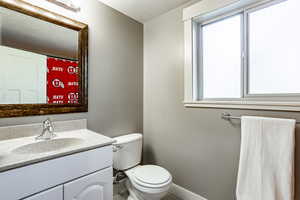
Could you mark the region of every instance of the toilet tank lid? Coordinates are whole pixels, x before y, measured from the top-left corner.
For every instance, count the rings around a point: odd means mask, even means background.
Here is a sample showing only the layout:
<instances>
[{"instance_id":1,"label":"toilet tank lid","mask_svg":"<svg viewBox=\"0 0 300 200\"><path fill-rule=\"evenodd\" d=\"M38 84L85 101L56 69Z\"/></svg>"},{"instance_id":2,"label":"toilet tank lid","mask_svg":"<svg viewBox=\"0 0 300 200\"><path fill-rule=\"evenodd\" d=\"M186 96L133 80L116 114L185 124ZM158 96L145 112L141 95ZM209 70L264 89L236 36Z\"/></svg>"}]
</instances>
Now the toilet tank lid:
<instances>
[{"instance_id":1,"label":"toilet tank lid","mask_svg":"<svg viewBox=\"0 0 300 200\"><path fill-rule=\"evenodd\" d=\"M113 139L117 142L113 143L119 145L121 144L124 144L138 140L141 140L142 138L142 134L140 133L132 133L134 134L123 135L123 136L116 137Z\"/></svg>"}]
</instances>

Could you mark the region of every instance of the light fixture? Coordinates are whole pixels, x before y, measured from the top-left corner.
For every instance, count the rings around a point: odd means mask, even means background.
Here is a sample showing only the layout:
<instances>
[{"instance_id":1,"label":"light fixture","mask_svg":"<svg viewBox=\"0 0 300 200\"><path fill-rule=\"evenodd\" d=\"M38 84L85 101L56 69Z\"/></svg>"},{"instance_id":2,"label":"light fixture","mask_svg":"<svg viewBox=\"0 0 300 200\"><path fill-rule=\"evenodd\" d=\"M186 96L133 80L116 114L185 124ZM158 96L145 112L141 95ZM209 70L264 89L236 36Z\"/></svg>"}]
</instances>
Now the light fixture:
<instances>
[{"instance_id":1,"label":"light fixture","mask_svg":"<svg viewBox=\"0 0 300 200\"><path fill-rule=\"evenodd\" d=\"M79 0L46 0L60 6L65 8L76 12L80 11L80 7L78 1Z\"/></svg>"}]
</instances>

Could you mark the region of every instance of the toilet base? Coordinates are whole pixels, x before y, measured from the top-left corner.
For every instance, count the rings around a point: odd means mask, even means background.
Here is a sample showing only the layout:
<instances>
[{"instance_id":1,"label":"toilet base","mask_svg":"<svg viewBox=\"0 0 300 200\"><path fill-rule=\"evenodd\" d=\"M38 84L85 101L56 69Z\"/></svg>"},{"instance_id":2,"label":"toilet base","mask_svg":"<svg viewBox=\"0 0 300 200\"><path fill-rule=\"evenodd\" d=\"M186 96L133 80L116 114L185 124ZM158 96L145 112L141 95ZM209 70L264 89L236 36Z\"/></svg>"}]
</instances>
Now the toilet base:
<instances>
[{"instance_id":1,"label":"toilet base","mask_svg":"<svg viewBox=\"0 0 300 200\"><path fill-rule=\"evenodd\" d=\"M129 180L126 180L126 188L128 189L129 195L127 199L128 200L143 200L142 198L137 196L136 191L131 184Z\"/></svg>"},{"instance_id":2,"label":"toilet base","mask_svg":"<svg viewBox=\"0 0 300 200\"><path fill-rule=\"evenodd\" d=\"M127 188L129 192L129 196L127 200L159 200L167 194L167 192L156 194L147 194L140 191L139 191L133 187L129 179L127 180L126 181L126 188Z\"/></svg>"},{"instance_id":3,"label":"toilet base","mask_svg":"<svg viewBox=\"0 0 300 200\"><path fill-rule=\"evenodd\" d=\"M127 199L128 200L135 200L137 199L133 198L130 194Z\"/></svg>"}]
</instances>

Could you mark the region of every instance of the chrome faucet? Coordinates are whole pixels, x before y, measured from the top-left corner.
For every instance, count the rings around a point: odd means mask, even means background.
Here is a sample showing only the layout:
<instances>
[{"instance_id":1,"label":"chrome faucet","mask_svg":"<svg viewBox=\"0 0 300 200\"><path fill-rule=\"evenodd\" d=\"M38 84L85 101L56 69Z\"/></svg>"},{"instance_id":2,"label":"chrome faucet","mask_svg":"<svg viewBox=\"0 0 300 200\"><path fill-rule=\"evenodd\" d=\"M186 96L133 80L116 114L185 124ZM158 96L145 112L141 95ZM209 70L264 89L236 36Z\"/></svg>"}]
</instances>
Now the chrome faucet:
<instances>
[{"instance_id":1,"label":"chrome faucet","mask_svg":"<svg viewBox=\"0 0 300 200\"><path fill-rule=\"evenodd\" d=\"M37 135L36 140L50 140L57 136L54 133L54 128L52 123L50 119L49 118L44 121L43 122L43 129L42 133L38 136Z\"/></svg>"}]
</instances>

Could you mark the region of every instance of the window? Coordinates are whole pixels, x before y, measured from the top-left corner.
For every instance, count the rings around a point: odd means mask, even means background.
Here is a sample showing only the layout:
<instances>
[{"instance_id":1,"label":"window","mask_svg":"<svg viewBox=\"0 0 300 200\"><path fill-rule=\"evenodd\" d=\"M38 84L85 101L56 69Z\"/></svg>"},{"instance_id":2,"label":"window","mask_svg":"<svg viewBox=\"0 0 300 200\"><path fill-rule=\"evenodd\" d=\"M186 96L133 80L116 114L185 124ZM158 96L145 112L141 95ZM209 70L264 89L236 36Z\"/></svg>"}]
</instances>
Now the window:
<instances>
[{"instance_id":1,"label":"window","mask_svg":"<svg viewBox=\"0 0 300 200\"><path fill-rule=\"evenodd\" d=\"M242 18L240 14L235 16L202 26L202 49L201 47L202 55L202 77L203 79L200 90L202 98L240 98L241 77L241 20Z\"/></svg>"},{"instance_id":2,"label":"window","mask_svg":"<svg viewBox=\"0 0 300 200\"><path fill-rule=\"evenodd\" d=\"M300 0L289 0L284 2L267 7L262 9L250 11L248 15L249 25L248 38L249 52L248 56L249 64L249 86L248 94L300 94L300 81L299 77L300 71L300 61L299 57L300 47L300 28L299 24L300 14L299 10L300 6Z\"/></svg>"},{"instance_id":3,"label":"window","mask_svg":"<svg viewBox=\"0 0 300 200\"><path fill-rule=\"evenodd\" d=\"M193 59L195 59L193 67L193 101L198 103L202 101L232 101L253 102L271 101L274 102L300 102L300 26L298 22L300 18L300 0L281 0L262 4L255 4L231 13L206 20L194 21L193 25L194 29L194 44L196 53Z\"/></svg>"}]
</instances>

